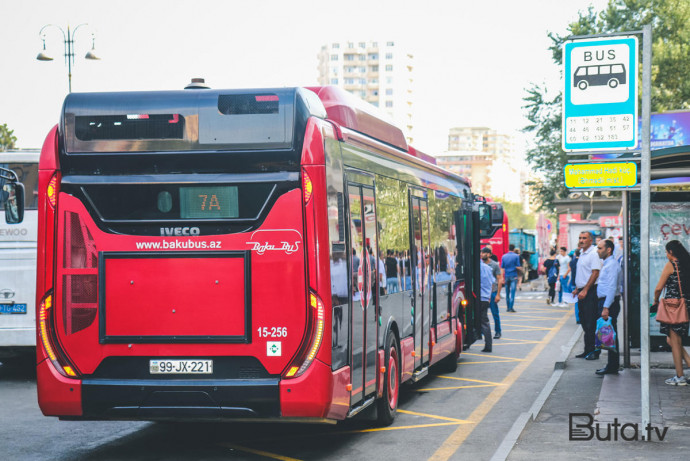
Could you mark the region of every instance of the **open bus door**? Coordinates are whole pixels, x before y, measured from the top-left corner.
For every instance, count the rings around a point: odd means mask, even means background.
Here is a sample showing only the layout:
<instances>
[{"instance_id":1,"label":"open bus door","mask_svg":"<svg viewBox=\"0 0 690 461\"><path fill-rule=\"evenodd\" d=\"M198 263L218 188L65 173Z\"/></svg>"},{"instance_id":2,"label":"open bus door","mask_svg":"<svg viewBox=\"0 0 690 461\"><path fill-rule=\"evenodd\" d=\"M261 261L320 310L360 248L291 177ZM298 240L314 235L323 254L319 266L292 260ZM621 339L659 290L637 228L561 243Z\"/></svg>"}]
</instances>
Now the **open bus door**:
<instances>
[{"instance_id":1,"label":"open bus door","mask_svg":"<svg viewBox=\"0 0 690 461\"><path fill-rule=\"evenodd\" d=\"M494 228L493 213L492 207L484 202L476 202L472 208L463 208L461 217L463 221L465 251L464 252L464 263L469 269L465 276L465 283L468 301L465 311L466 333L464 337L466 348L477 340L480 329L481 316L479 312L481 300L480 295L481 291L480 268L480 240L491 234ZM501 206L501 221L503 216Z\"/></svg>"}]
</instances>

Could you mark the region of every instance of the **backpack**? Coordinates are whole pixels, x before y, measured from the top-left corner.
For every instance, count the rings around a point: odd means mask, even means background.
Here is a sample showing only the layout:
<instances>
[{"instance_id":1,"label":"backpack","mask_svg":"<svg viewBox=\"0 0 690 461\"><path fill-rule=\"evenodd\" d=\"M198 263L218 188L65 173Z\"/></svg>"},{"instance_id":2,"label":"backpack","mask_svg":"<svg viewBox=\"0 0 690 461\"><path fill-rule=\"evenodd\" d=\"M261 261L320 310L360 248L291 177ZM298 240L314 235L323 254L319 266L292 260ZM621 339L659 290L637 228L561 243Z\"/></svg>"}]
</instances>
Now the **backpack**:
<instances>
[{"instance_id":1,"label":"backpack","mask_svg":"<svg viewBox=\"0 0 690 461\"><path fill-rule=\"evenodd\" d=\"M547 274L549 283L554 283L557 281L559 270L559 264L557 260L553 260L553 263L549 269Z\"/></svg>"}]
</instances>

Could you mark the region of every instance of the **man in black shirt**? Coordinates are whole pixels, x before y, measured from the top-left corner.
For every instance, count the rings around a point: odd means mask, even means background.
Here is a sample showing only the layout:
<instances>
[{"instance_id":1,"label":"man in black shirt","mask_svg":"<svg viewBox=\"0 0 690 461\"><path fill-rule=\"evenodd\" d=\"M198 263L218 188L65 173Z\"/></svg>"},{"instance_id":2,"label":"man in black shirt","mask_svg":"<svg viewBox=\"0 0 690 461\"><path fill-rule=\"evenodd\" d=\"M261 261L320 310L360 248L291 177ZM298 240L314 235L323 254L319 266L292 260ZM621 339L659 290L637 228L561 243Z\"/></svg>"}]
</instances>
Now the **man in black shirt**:
<instances>
[{"instance_id":1,"label":"man in black shirt","mask_svg":"<svg viewBox=\"0 0 690 461\"><path fill-rule=\"evenodd\" d=\"M388 294L394 293L399 291L398 272L398 263L394 255L393 250L389 249L387 252L387 256L385 260L385 265L387 286L387 290L386 290Z\"/></svg>"}]
</instances>

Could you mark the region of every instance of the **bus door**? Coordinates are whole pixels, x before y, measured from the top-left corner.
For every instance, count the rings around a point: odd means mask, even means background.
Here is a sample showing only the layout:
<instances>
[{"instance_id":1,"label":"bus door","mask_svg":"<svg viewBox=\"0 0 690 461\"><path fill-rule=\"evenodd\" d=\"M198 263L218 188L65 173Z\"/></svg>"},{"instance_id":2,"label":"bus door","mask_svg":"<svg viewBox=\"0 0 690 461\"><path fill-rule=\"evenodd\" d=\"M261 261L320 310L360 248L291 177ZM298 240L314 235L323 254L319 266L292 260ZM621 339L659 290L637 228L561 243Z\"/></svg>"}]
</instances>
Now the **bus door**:
<instances>
[{"instance_id":1,"label":"bus door","mask_svg":"<svg viewBox=\"0 0 690 461\"><path fill-rule=\"evenodd\" d=\"M376 365L377 333L376 304L378 289L378 254L376 224L376 213L373 187L348 182L348 191L350 218L350 263L352 280L350 292L351 312L351 375L352 387L350 404L354 406L376 390Z\"/></svg>"},{"instance_id":2,"label":"bus door","mask_svg":"<svg viewBox=\"0 0 690 461\"><path fill-rule=\"evenodd\" d=\"M410 199L412 242L411 255L412 263L414 294L415 303L414 308L415 369L421 367L429 361L429 336L431 321L431 274L431 256L429 236L428 203L427 199L411 195Z\"/></svg>"}]
</instances>

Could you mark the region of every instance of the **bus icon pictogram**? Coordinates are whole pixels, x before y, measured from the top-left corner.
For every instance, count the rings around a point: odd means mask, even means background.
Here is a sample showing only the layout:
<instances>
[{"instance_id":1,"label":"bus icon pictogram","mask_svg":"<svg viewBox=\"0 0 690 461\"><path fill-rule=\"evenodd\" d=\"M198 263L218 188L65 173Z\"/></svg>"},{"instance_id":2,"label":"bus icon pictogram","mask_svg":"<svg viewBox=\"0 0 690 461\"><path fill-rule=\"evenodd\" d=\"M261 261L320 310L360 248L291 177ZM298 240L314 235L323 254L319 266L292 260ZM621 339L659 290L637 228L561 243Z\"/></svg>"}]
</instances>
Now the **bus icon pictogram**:
<instances>
[{"instance_id":1,"label":"bus icon pictogram","mask_svg":"<svg viewBox=\"0 0 690 461\"><path fill-rule=\"evenodd\" d=\"M611 88L616 88L620 84L626 84L626 70L624 64L608 64L604 65L597 65L581 66L576 69L573 78L573 86L585 91L590 86L607 86Z\"/></svg>"}]
</instances>

